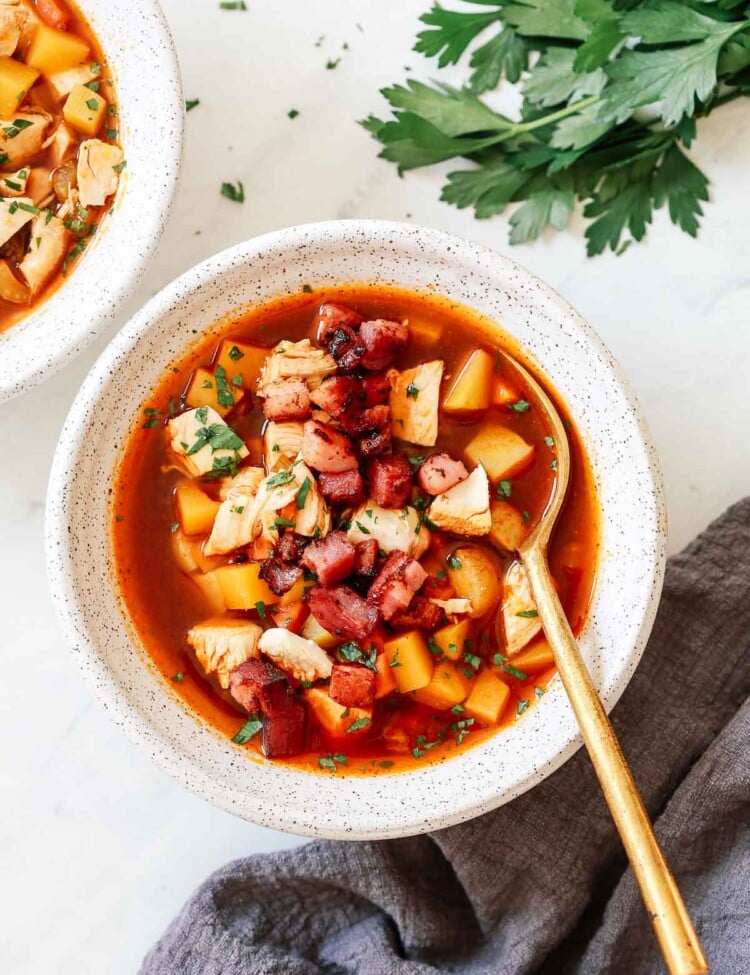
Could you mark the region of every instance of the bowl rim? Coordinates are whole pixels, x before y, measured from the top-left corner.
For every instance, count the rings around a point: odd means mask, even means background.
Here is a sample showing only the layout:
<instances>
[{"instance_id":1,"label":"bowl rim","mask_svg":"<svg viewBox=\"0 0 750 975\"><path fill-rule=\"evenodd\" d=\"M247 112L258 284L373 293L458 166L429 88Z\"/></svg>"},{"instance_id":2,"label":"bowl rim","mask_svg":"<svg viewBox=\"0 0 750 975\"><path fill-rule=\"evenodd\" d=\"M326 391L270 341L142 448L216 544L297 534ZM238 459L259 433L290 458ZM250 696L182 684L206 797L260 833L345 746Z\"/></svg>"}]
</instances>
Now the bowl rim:
<instances>
[{"instance_id":1,"label":"bowl rim","mask_svg":"<svg viewBox=\"0 0 750 975\"><path fill-rule=\"evenodd\" d=\"M153 730L118 687L77 619L79 597L72 586L72 573L65 567L72 557L67 548L69 515L60 500L71 477L80 438L97 403L100 388L116 365L179 300L229 271L235 262L249 262L254 254L278 246L291 251L296 240L360 233L393 241L398 237L420 235L421 239L445 247L469 248L478 260L483 253L520 276L525 284L533 284L574 327L577 333L596 353L627 404L637 432L635 442L641 455L653 506L654 557L643 568L640 586L644 609L632 647L613 685L601 696L607 713L612 709L629 682L640 659L653 624L662 587L666 557L666 513L662 478L655 450L635 396L614 357L593 329L554 289L513 260L469 239L413 224L378 220L331 220L279 229L227 248L184 272L148 301L110 342L88 374L71 408L61 433L50 474L45 515L45 544L48 578L55 608L67 640L93 690L117 724L134 743L187 788L218 807L267 827L303 835L343 839L378 839L423 833L471 819L521 795L555 771L576 752L583 742L569 707L569 719L555 738L561 742L554 755L517 778L505 791L496 790L478 800L455 796L450 811L431 816L423 812L395 825L373 821L330 825L301 818L299 810L257 808L250 814L235 795L211 790L212 776L161 735L161 748L153 749ZM430 765L392 777L420 777L430 769ZM447 759L449 767L476 748ZM369 781L384 783L392 778L378 775ZM184 350L199 339L194 334L184 344ZM524 722L545 709L533 708Z\"/></svg>"},{"instance_id":2,"label":"bowl rim","mask_svg":"<svg viewBox=\"0 0 750 975\"><path fill-rule=\"evenodd\" d=\"M121 179L115 199L113 211L69 280L63 283L24 318L0 334L0 404L28 391L52 377L88 347L117 315L122 303L137 287L169 220L183 162L185 109L181 75L176 48L165 14L158 0L140 0L138 30L148 38L148 45L136 46L131 37L112 64L118 101L127 113L127 100L121 103L120 65L130 56L141 64L147 59L150 78L162 100L162 124L149 127L135 115L128 119L127 133L122 140L126 158L133 143L138 140L151 147L154 157L160 159L159 178L141 188ZM137 244L116 252L118 260L106 260L107 286L94 295L89 294L85 315L76 315L76 283L86 275L84 264L93 253L108 252L107 240L132 212L137 218ZM109 59L114 45L101 41L102 31L93 11L86 9L90 0L76 0ZM43 346L22 337L29 330L34 339L44 338L54 343L52 348L45 342L43 355L25 351L24 343L40 350ZM62 318L66 334L57 341L54 330ZM124 235L119 243L127 243Z\"/></svg>"}]
</instances>

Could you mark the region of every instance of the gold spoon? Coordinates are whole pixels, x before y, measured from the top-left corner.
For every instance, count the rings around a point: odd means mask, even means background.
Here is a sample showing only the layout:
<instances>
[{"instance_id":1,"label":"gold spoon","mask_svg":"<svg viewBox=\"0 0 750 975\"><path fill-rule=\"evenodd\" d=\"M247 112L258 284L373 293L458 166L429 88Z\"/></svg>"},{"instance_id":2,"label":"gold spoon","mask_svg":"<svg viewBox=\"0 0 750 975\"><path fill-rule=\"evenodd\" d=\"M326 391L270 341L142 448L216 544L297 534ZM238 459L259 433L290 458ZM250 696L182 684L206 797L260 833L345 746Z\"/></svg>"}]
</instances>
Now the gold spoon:
<instances>
[{"instance_id":1,"label":"gold spoon","mask_svg":"<svg viewBox=\"0 0 750 975\"><path fill-rule=\"evenodd\" d=\"M556 478L552 495L541 518L518 550L547 640L553 652L556 667L568 696L606 801L632 867L670 975L697 975L708 972L708 966L699 941L677 886L658 844L646 811L613 729L595 689L555 590L547 561L548 544L566 494L570 473L570 450L563 422L548 395L534 378L517 360L503 353L513 369L517 370L543 412L554 436L557 460Z\"/></svg>"}]
</instances>

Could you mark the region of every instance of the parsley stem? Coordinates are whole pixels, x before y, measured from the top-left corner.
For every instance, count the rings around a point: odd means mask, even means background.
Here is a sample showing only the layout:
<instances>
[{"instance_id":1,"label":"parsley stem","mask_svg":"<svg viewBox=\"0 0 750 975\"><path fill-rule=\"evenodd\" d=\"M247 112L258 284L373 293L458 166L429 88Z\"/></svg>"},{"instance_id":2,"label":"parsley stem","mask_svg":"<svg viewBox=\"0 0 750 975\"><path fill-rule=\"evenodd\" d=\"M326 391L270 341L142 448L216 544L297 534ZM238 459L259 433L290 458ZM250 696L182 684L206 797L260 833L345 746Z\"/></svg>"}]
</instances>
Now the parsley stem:
<instances>
[{"instance_id":1,"label":"parsley stem","mask_svg":"<svg viewBox=\"0 0 750 975\"><path fill-rule=\"evenodd\" d=\"M518 123L501 136L500 141L549 125L558 121L601 100L599 95L590 95L574 103L547 115L522 123Z\"/></svg>"}]
</instances>

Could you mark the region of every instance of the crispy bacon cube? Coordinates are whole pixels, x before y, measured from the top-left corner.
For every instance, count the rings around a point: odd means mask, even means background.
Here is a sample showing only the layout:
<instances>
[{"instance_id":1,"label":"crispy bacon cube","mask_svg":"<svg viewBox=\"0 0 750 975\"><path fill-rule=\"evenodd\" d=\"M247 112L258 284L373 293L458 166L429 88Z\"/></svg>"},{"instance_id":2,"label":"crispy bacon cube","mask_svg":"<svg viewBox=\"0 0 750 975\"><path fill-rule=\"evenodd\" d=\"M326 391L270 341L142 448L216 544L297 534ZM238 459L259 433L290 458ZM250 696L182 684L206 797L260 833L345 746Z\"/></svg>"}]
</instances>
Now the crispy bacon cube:
<instances>
[{"instance_id":1,"label":"crispy bacon cube","mask_svg":"<svg viewBox=\"0 0 750 975\"><path fill-rule=\"evenodd\" d=\"M260 579L264 580L274 595L280 596L289 591L302 576L302 571L298 566L287 564L274 557L265 560L261 565L259 572Z\"/></svg>"},{"instance_id":2,"label":"crispy bacon cube","mask_svg":"<svg viewBox=\"0 0 750 975\"><path fill-rule=\"evenodd\" d=\"M333 531L321 538L310 543L306 549L301 561L301 565L307 568L315 574L320 584L324 586L329 586L346 578L353 570L355 559L355 548L343 531Z\"/></svg>"},{"instance_id":3,"label":"crispy bacon cube","mask_svg":"<svg viewBox=\"0 0 750 975\"><path fill-rule=\"evenodd\" d=\"M445 451L431 455L421 466L417 475L417 481L420 488L427 493L435 496L443 493L468 477L468 473L463 463L450 457Z\"/></svg>"},{"instance_id":4,"label":"crispy bacon cube","mask_svg":"<svg viewBox=\"0 0 750 975\"><path fill-rule=\"evenodd\" d=\"M377 374L364 376L361 383L364 393L366 404L369 407L385 404L387 404L390 390L390 383L386 373Z\"/></svg>"},{"instance_id":5,"label":"crispy bacon cube","mask_svg":"<svg viewBox=\"0 0 750 975\"><path fill-rule=\"evenodd\" d=\"M379 547L378 542L374 539L367 539L357 543L355 547L355 558L353 572L357 575L369 578L374 578L377 573L377 561L379 553Z\"/></svg>"},{"instance_id":6,"label":"crispy bacon cube","mask_svg":"<svg viewBox=\"0 0 750 975\"><path fill-rule=\"evenodd\" d=\"M428 576L418 561L399 551L394 551L389 554L369 590L367 600L376 607L383 619L390 620L396 613L407 609L413 597Z\"/></svg>"},{"instance_id":7,"label":"crispy bacon cube","mask_svg":"<svg viewBox=\"0 0 750 975\"><path fill-rule=\"evenodd\" d=\"M379 430L375 430L366 434L359 439L357 445L361 456L365 459L383 454L391 449L391 430L389 426Z\"/></svg>"},{"instance_id":8,"label":"crispy bacon cube","mask_svg":"<svg viewBox=\"0 0 750 975\"><path fill-rule=\"evenodd\" d=\"M232 671L229 676L230 693L234 699L250 712L261 711L264 715L274 710L289 692L289 686L286 676L271 663L261 658L254 658L246 661Z\"/></svg>"},{"instance_id":9,"label":"crispy bacon cube","mask_svg":"<svg viewBox=\"0 0 750 975\"><path fill-rule=\"evenodd\" d=\"M359 333L366 351L362 358L362 364L365 368L375 371L383 370L392 363L396 355L405 345L408 340L409 334L409 326L401 322L380 319L362 322Z\"/></svg>"},{"instance_id":10,"label":"crispy bacon cube","mask_svg":"<svg viewBox=\"0 0 750 975\"><path fill-rule=\"evenodd\" d=\"M349 439L346 435L330 426L315 420L308 420L304 425L301 446L301 451L304 462L318 472L333 473L358 469L358 462Z\"/></svg>"},{"instance_id":11,"label":"crispy bacon cube","mask_svg":"<svg viewBox=\"0 0 750 975\"><path fill-rule=\"evenodd\" d=\"M327 473L321 473L318 480L318 487L324 498L335 504L353 505L363 500L365 496L364 487L364 481L358 469L339 472Z\"/></svg>"},{"instance_id":12,"label":"crispy bacon cube","mask_svg":"<svg viewBox=\"0 0 750 975\"><path fill-rule=\"evenodd\" d=\"M374 703L375 695L376 676L375 672L367 667L357 664L334 664L332 671L329 688L329 694L330 698L345 707L368 708Z\"/></svg>"},{"instance_id":13,"label":"crispy bacon cube","mask_svg":"<svg viewBox=\"0 0 750 975\"><path fill-rule=\"evenodd\" d=\"M389 621L392 627L405 630L418 629L428 632L432 632L445 624L447 619L444 610L422 595L416 595L411 601L407 609L396 612Z\"/></svg>"},{"instance_id":14,"label":"crispy bacon cube","mask_svg":"<svg viewBox=\"0 0 750 975\"><path fill-rule=\"evenodd\" d=\"M360 381L351 376L334 376L327 379L311 393L311 401L335 420L345 419L349 411L362 409L365 405L362 385Z\"/></svg>"},{"instance_id":15,"label":"crispy bacon cube","mask_svg":"<svg viewBox=\"0 0 750 975\"><path fill-rule=\"evenodd\" d=\"M372 633L378 621L378 612L376 606L365 600L349 587L343 584L330 588L319 586L312 589L309 595L309 604L311 612L322 627L342 639L353 640L365 639Z\"/></svg>"},{"instance_id":16,"label":"crispy bacon cube","mask_svg":"<svg viewBox=\"0 0 750 975\"><path fill-rule=\"evenodd\" d=\"M320 305L315 322L316 334L318 341L322 341L330 332L340 327L357 328L363 320L361 315L353 309L343 305L331 302L327 302Z\"/></svg>"},{"instance_id":17,"label":"crispy bacon cube","mask_svg":"<svg viewBox=\"0 0 750 975\"><path fill-rule=\"evenodd\" d=\"M278 542L275 547L276 556L283 562L288 563L297 563L300 559L309 541L307 537L299 534L291 530L287 529L280 537Z\"/></svg>"},{"instance_id":18,"label":"crispy bacon cube","mask_svg":"<svg viewBox=\"0 0 750 975\"><path fill-rule=\"evenodd\" d=\"M404 506L410 498L412 486L412 471L408 460L403 454L397 453L377 457L370 462L367 472L367 477L371 496L375 502L383 507L400 508Z\"/></svg>"},{"instance_id":19,"label":"crispy bacon cube","mask_svg":"<svg viewBox=\"0 0 750 975\"><path fill-rule=\"evenodd\" d=\"M305 742L306 711L303 702L289 693L277 709L264 717L262 735L262 750L264 755L269 758L287 757L304 751Z\"/></svg>"}]
</instances>

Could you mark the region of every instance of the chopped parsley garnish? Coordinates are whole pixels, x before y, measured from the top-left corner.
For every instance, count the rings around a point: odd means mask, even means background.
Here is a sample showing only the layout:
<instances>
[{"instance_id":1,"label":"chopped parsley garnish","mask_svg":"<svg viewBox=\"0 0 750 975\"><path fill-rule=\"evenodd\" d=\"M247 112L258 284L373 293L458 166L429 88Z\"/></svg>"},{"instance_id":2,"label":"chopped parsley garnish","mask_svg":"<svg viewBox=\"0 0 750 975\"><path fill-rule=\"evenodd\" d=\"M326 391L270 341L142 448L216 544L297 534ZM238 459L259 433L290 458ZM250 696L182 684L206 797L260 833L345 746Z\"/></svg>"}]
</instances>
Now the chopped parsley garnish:
<instances>
[{"instance_id":1,"label":"chopped parsley garnish","mask_svg":"<svg viewBox=\"0 0 750 975\"><path fill-rule=\"evenodd\" d=\"M16 137L22 131L30 127L33 123L25 119L18 118L12 121L14 122L9 126L3 126L2 130L5 134L7 138L12 139Z\"/></svg>"},{"instance_id":2,"label":"chopped parsley garnish","mask_svg":"<svg viewBox=\"0 0 750 975\"><path fill-rule=\"evenodd\" d=\"M511 497L512 491L512 482L509 480L501 480L498 484L496 490L496 496L497 500L501 500L503 498Z\"/></svg>"},{"instance_id":3,"label":"chopped parsley garnish","mask_svg":"<svg viewBox=\"0 0 750 975\"><path fill-rule=\"evenodd\" d=\"M524 699L518 701L518 703L516 712L518 716L522 715L529 707L529 701Z\"/></svg>"},{"instance_id":4,"label":"chopped parsley garnish","mask_svg":"<svg viewBox=\"0 0 750 975\"><path fill-rule=\"evenodd\" d=\"M420 390L415 384L409 383L406 388L406 396L416 400L418 398Z\"/></svg>"},{"instance_id":5,"label":"chopped parsley garnish","mask_svg":"<svg viewBox=\"0 0 750 975\"><path fill-rule=\"evenodd\" d=\"M231 11L247 11L247 6L245 0L222 0L219 4L220 9Z\"/></svg>"},{"instance_id":6,"label":"chopped parsley garnish","mask_svg":"<svg viewBox=\"0 0 750 975\"><path fill-rule=\"evenodd\" d=\"M378 763L379 767L385 769L389 769L394 766L394 762L391 760L383 760Z\"/></svg>"},{"instance_id":7,"label":"chopped parsley garnish","mask_svg":"<svg viewBox=\"0 0 750 975\"><path fill-rule=\"evenodd\" d=\"M518 617L523 618L537 618L538 614L537 610L525 610L514 614Z\"/></svg>"},{"instance_id":8,"label":"chopped parsley garnish","mask_svg":"<svg viewBox=\"0 0 750 975\"><path fill-rule=\"evenodd\" d=\"M529 523L530 521L530 515L528 511L523 509L522 514L522 518L525 523Z\"/></svg>"},{"instance_id":9,"label":"chopped parsley garnish","mask_svg":"<svg viewBox=\"0 0 750 975\"><path fill-rule=\"evenodd\" d=\"M481 664L481 659L478 655L471 653L465 653L463 657L464 661L475 670L478 670Z\"/></svg>"},{"instance_id":10,"label":"chopped parsley garnish","mask_svg":"<svg viewBox=\"0 0 750 975\"><path fill-rule=\"evenodd\" d=\"M456 570L461 568L462 564L460 559L455 556L450 556L448 560L448 564L450 568Z\"/></svg>"},{"instance_id":11,"label":"chopped parsley garnish","mask_svg":"<svg viewBox=\"0 0 750 975\"><path fill-rule=\"evenodd\" d=\"M287 468L277 472L269 478L266 483L268 488L273 488L286 485L295 479L295 474L292 468Z\"/></svg>"},{"instance_id":12,"label":"chopped parsley garnish","mask_svg":"<svg viewBox=\"0 0 750 975\"><path fill-rule=\"evenodd\" d=\"M427 646L429 650L432 655L438 657L442 656L442 650L440 646L432 639L427 639Z\"/></svg>"},{"instance_id":13,"label":"chopped parsley garnish","mask_svg":"<svg viewBox=\"0 0 750 975\"><path fill-rule=\"evenodd\" d=\"M441 569L436 572L436 579L440 581L445 580L447 577L447 573L443 570Z\"/></svg>"},{"instance_id":14,"label":"chopped parsley garnish","mask_svg":"<svg viewBox=\"0 0 750 975\"><path fill-rule=\"evenodd\" d=\"M359 731L363 729L369 725L371 720L369 717L364 717L354 720L351 725L348 726L345 733L347 734Z\"/></svg>"},{"instance_id":15,"label":"chopped parsley garnish","mask_svg":"<svg viewBox=\"0 0 750 975\"><path fill-rule=\"evenodd\" d=\"M328 59L325 66L327 70L332 70L336 68L339 64L341 60L340 56L339 58L335 59Z\"/></svg>"},{"instance_id":16,"label":"chopped parsley garnish","mask_svg":"<svg viewBox=\"0 0 750 975\"><path fill-rule=\"evenodd\" d=\"M210 379L206 379L202 384L202 388L205 389L209 389L213 388L213 383Z\"/></svg>"},{"instance_id":17,"label":"chopped parsley garnish","mask_svg":"<svg viewBox=\"0 0 750 975\"><path fill-rule=\"evenodd\" d=\"M462 704L456 704L451 708L451 712L455 714L460 714L465 712L465 706Z\"/></svg>"},{"instance_id":18,"label":"chopped parsley garnish","mask_svg":"<svg viewBox=\"0 0 750 975\"><path fill-rule=\"evenodd\" d=\"M550 436L545 436L544 439L544 443L551 449L553 449L555 445L554 439Z\"/></svg>"},{"instance_id":19,"label":"chopped parsley garnish","mask_svg":"<svg viewBox=\"0 0 750 975\"><path fill-rule=\"evenodd\" d=\"M302 292L308 294L312 294L313 292L313 288L308 284L304 284L302 287Z\"/></svg>"},{"instance_id":20,"label":"chopped parsley garnish","mask_svg":"<svg viewBox=\"0 0 750 975\"><path fill-rule=\"evenodd\" d=\"M299 115L299 111L296 109L290 109L287 114L289 118L293 120L294 119Z\"/></svg>"},{"instance_id":21,"label":"chopped parsley garnish","mask_svg":"<svg viewBox=\"0 0 750 975\"><path fill-rule=\"evenodd\" d=\"M142 426L145 429L150 429L156 427L159 423L160 410L153 408L144 408L143 413L146 418Z\"/></svg>"},{"instance_id":22,"label":"chopped parsley garnish","mask_svg":"<svg viewBox=\"0 0 750 975\"><path fill-rule=\"evenodd\" d=\"M295 521L281 516L277 516L274 521L273 524L276 529L291 527L295 527Z\"/></svg>"},{"instance_id":23,"label":"chopped parsley garnish","mask_svg":"<svg viewBox=\"0 0 750 975\"><path fill-rule=\"evenodd\" d=\"M243 378L241 374L237 374L231 378L231 384L239 388L243 387L243 382L244 382Z\"/></svg>"},{"instance_id":24,"label":"chopped parsley garnish","mask_svg":"<svg viewBox=\"0 0 750 975\"><path fill-rule=\"evenodd\" d=\"M222 182L220 191L221 195L234 202L243 203L245 199L244 187L241 181L237 181L236 186L229 182Z\"/></svg>"},{"instance_id":25,"label":"chopped parsley garnish","mask_svg":"<svg viewBox=\"0 0 750 975\"><path fill-rule=\"evenodd\" d=\"M184 672L176 672L171 678L172 681L176 683L183 683L184 679Z\"/></svg>"},{"instance_id":26,"label":"chopped parsley garnish","mask_svg":"<svg viewBox=\"0 0 750 975\"><path fill-rule=\"evenodd\" d=\"M121 162L112 166L112 168L116 173L120 173L126 168L127 162L126 160L122 160Z\"/></svg>"},{"instance_id":27,"label":"chopped parsley garnish","mask_svg":"<svg viewBox=\"0 0 750 975\"><path fill-rule=\"evenodd\" d=\"M194 99L189 99L185 101L185 107L187 112L189 112L200 104L200 100L198 98Z\"/></svg>"},{"instance_id":28,"label":"chopped parsley garnish","mask_svg":"<svg viewBox=\"0 0 750 975\"><path fill-rule=\"evenodd\" d=\"M516 668L509 663L504 656L497 652L493 657L493 663L501 669L512 676L520 680L526 680L528 675L524 672Z\"/></svg>"},{"instance_id":29,"label":"chopped parsley garnish","mask_svg":"<svg viewBox=\"0 0 750 975\"><path fill-rule=\"evenodd\" d=\"M542 697L545 693L545 691L543 688L536 686L534 689L535 697L538 699Z\"/></svg>"},{"instance_id":30,"label":"chopped parsley garnish","mask_svg":"<svg viewBox=\"0 0 750 975\"><path fill-rule=\"evenodd\" d=\"M217 392L217 398L219 405L225 408L232 408L235 404L234 398L227 382L226 370L221 365L217 365L215 369L215 377Z\"/></svg>"},{"instance_id":31,"label":"chopped parsley garnish","mask_svg":"<svg viewBox=\"0 0 750 975\"><path fill-rule=\"evenodd\" d=\"M311 485L311 481L309 477L306 477L303 482L297 495L296 504L297 509L301 511L304 507Z\"/></svg>"},{"instance_id":32,"label":"chopped parsley garnish","mask_svg":"<svg viewBox=\"0 0 750 975\"><path fill-rule=\"evenodd\" d=\"M230 349L228 354L230 359L234 362L236 362L243 358L245 354L244 354L235 343Z\"/></svg>"},{"instance_id":33,"label":"chopped parsley garnish","mask_svg":"<svg viewBox=\"0 0 750 975\"><path fill-rule=\"evenodd\" d=\"M86 106L92 111L96 111L98 108L98 102L94 99L88 99L86 102Z\"/></svg>"},{"instance_id":34,"label":"chopped parsley garnish","mask_svg":"<svg viewBox=\"0 0 750 975\"><path fill-rule=\"evenodd\" d=\"M266 604L261 600L255 602L255 608L260 618L263 619L266 617Z\"/></svg>"},{"instance_id":35,"label":"chopped parsley garnish","mask_svg":"<svg viewBox=\"0 0 750 975\"><path fill-rule=\"evenodd\" d=\"M214 452L222 449L238 451L244 446L243 442L229 426L223 423L217 423L200 427L196 435L196 441L187 451L188 456L195 454L208 444ZM207 411L202 418L198 415L206 407L202 407L196 413L199 422L204 423L207 417Z\"/></svg>"},{"instance_id":36,"label":"chopped parsley garnish","mask_svg":"<svg viewBox=\"0 0 750 975\"><path fill-rule=\"evenodd\" d=\"M262 721L254 714L244 723L231 740L235 743L240 744L244 744L251 740L263 727Z\"/></svg>"},{"instance_id":37,"label":"chopped parsley garnish","mask_svg":"<svg viewBox=\"0 0 750 975\"><path fill-rule=\"evenodd\" d=\"M515 402L508 405L508 409L515 412L520 413L526 412L530 409L530 405L525 399L520 399Z\"/></svg>"},{"instance_id":38,"label":"chopped parsley garnish","mask_svg":"<svg viewBox=\"0 0 750 975\"><path fill-rule=\"evenodd\" d=\"M558 462L557 458L554 458L551 463L550 465L550 469L555 473L558 469Z\"/></svg>"},{"instance_id":39,"label":"chopped parsley garnish","mask_svg":"<svg viewBox=\"0 0 750 975\"><path fill-rule=\"evenodd\" d=\"M408 460L411 466L416 469L421 466L425 462L426 458L424 455L417 455L415 456L409 456Z\"/></svg>"},{"instance_id":40,"label":"chopped parsley garnish","mask_svg":"<svg viewBox=\"0 0 750 975\"><path fill-rule=\"evenodd\" d=\"M337 653L340 658L346 662L351 663L360 663L372 670L376 669L377 648L373 645L368 653L362 650L358 644L353 641L349 641L338 648Z\"/></svg>"},{"instance_id":41,"label":"chopped parsley garnish","mask_svg":"<svg viewBox=\"0 0 750 975\"><path fill-rule=\"evenodd\" d=\"M400 650L396 649L389 663L389 668L394 668L402 666L398 659Z\"/></svg>"},{"instance_id":42,"label":"chopped parsley garnish","mask_svg":"<svg viewBox=\"0 0 750 975\"><path fill-rule=\"evenodd\" d=\"M342 753L337 753L324 756L319 756L318 761L319 768L337 772L337 766L347 764L347 756Z\"/></svg>"},{"instance_id":43,"label":"chopped parsley garnish","mask_svg":"<svg viewBox=\"0 0 750 975\"><path fill-rule=\"evenodd\" d=\"M175 532L179 529L179 522L172 522L170 526L170 532L174 533Z\"/></svg>"},{"instance_id":44,"label":"chopped parsley garnish","mask_svg":"<svg viewBox=\"0 0 750 975\"><path fill-rule=\"evenodd\" d=\"M367 535L371 534L370 530L365 526L363 525L361 521L357 521L356 524L357 528L364 534Z\"/></svg>"}]
</instances>

